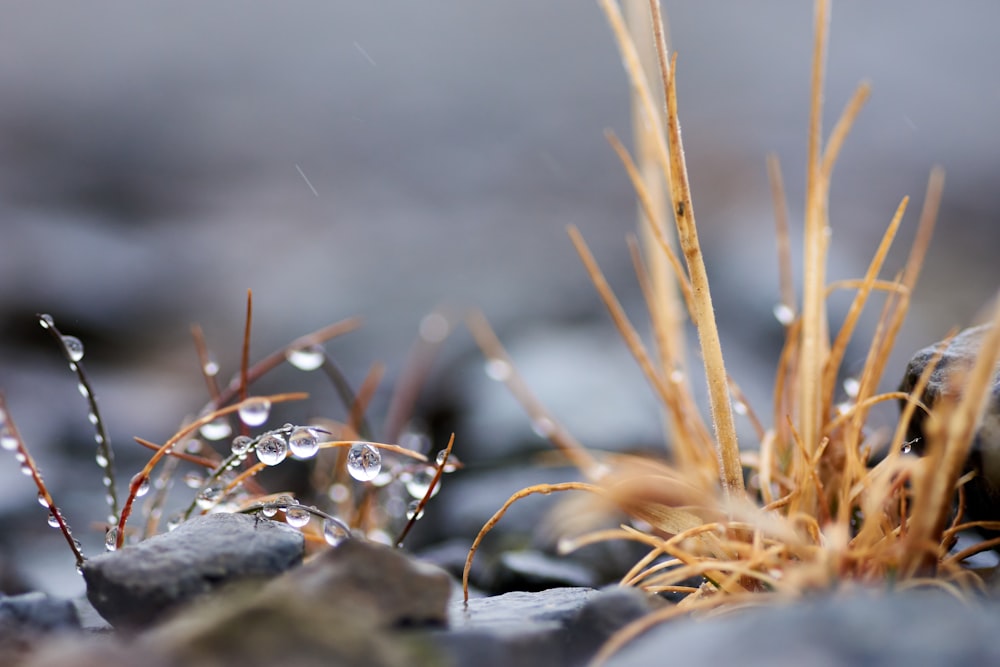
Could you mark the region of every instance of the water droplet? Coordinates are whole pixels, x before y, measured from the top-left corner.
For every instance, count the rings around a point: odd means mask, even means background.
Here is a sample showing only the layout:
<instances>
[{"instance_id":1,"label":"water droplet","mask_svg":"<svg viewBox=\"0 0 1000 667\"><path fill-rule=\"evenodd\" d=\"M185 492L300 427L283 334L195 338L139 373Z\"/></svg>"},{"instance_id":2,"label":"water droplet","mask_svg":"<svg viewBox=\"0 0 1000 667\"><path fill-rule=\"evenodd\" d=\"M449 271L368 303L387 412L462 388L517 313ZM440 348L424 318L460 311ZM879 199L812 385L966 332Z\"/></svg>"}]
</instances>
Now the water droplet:
<instances>
[{"instance_id":1,"label":"water droplet","mask_svg":"<svg viewBox=\"0 0 1000 667\"><path fill-rule=\"evenodd\" d=\"M244 400L239 408L238 413L240 420L248 426L259 426L267 421L270 411L271 405L270 400L262 397L255 397Z\"/></svg>"},{"instance_id":2,"label":"water droplet","mask_svg":"<svg viewBox=\"0 0 1000 667\"><path fill-rule=\"evenodd\" d=\"M90 393L87 387L82 383L78 383L78 391L82 397L89 399Z\"/></svg>"},{"instance_id":3,"label":"water droplet","mask_svg":"<svg viewBox=\"0 0 1000 667\"><path fill-rule=\"evenodd\" d=\"M419 334L422 339L429 343L439 343L445 340L449 334L450 328L448 320L440 313L434 312L423 317L419 325Z\"/></svg>"},{"instance_id":4,"label":"water droplet","mask_svg":"<svg viewBox=\"0 0 1000 667\"><path fill-rule=\"evenodd\" d=\"M405 482L405 486L408 493L414 498L421 499L426 495L436 473L435 469L431 468L425 468L413 474L410 479ZM440 491L440 481L434 488L431 497L435 496Z\"/></svg>"},{"instance_id":5,"label":"water droplet","mask_svg":"<svg viewBox=\"0 0 1000 667\"><path fill-rule=\"evenodd\" d=\"M50 512L48 516L47 522L50 527L59 528L59 521L57 516L55 512Z\"/></svg>"},{"instance_id":6,"label":"water droplet","mask_svg":"<svg viewBox=\"0 0 1000 667\"><path fill-rule=\"evenodd\" d=\"M323 536L325 541L331 546L336 546L349 537L349 533L344 528L341 524L330 519L325 519L323 523Z\"/></svg>"},{"instance_id":7,"label":"water droplet","mask_svg":"<svg viewBox=\"0 0 1000 667\"><path fill-rule=\"evenodd\" d=\"M916 438L916 439L903 443L901 450L901 454L910 454L912 450L913 446L920 438Z\"/></svg>"},{"instance_id":8,"label":"water droplet","mask_svg":"<svg viewBox=\"0 0 1000 667\"><path fill-rule=\"evenodd\" d=\"M17 439L10 433L4 430L0 435L0 448L9 451L16 450L18 445Z\"/></svg>"},{"instance_id":9,"label":"water droplet","mask_svg":"<svg viewBox=\"0 0 1000 667\"><path fill-rule=\"evenodd\" d=\"M103 445L104 443L104 438L103 434L99 433L96 433L94 437L95 443L98 445Z\"/></svg>"},{"instance_id":10,"label":"water droplet","mask_svg":"<svg viewBox=\"0 0 1000 667\"><path fill-rule=\"evenodd\" d=\"M669 377L670 381L675 384L680 384L684 381L685 377L684 372L678 369L671 370Z\"/></svg>"},{"instance_id":11,"label":"water droplet","mask_svg":"<svg viewBox=\"0 0 1000 667\"><path fill-rule=\"evenodd\" d=\"M32 470L30 466L26 463L21 466L20 470L23 475L27 476L31 476L32 474Z\"/></svg>"},{"instance_id":12,"label":"water droplet","mask_svg":"<svg viewBox=\"0 0 1000 667\"><path fill-rule=\"evenodd\" d=\"M255 450L258 460L266 465L271 466L277 465L283 461L287 454L288 448L285 440L279 433L267 433L258 440Z\"/></svg>"},{"instance_id":13,"label":"water droplet","mask_svg":"<svg viewBox=\"0 0 1000 667\"><path fill-rule=\"evenodd\" d=\"M841 402L835 406L835 410L838 415L844 415L849 413L853 408L854 404L847 402Z\"/></svg>"},{"instance_id":14,"label":"water droplet","mask_svg":"<svg viewBox=\"0 0 1000 667\"><path fill-rule=\"evenodd\" d=\"M288 445L292 455L301 459L305 459L313 457L319 451L319 440L313 431L306 427L298 427L293 430L288 439Z\"/></svg>"},{"instance_id":15,"label":"water droplet","mask_svg":"<svg viewBox=\"0 0 1000 667\"><path fill-rule=\"evenodd\" d=\"M167 519L166 526L168 532L175 530L183 521L183 514L178 513L172 515Z\"/></svg>"},{"instance_id":16,"label":"water droplet","mask_svg":"<svg viewBox=\"0 0 1000 667\"><path fill-rule=\"evenodd\" d=\"M105 518L109 526L115 526L119 524L119 520L118 517L112 514L110 514Z\"/></svg>"},{"instance_id":17,"label":"water droplet","mask_svg":"<svg viewBox=\"0 0 1000 667\"><path fill-rule=\"evenodd\" d=\"M119 532L118 527L112 527L106 532L105 539L105 547L107 551L115 551L117 548L117 541Z\"/></svg>"},{"instance_id":18,"label":"water droplet","mask_svg":"<svg viewBox=\"0 0 1000 667\"><path fill-rule=\"evenodd\" d=\"M70 360L74 362L79 362L84 356L84 345L78 338L68 335L62 335L61 341Z\"/></svg>"},{"instance_id":19,"label":"water droplet","mask_svg":"<svg viewBox=\"0 0 1000 667\"><path fill-rule=\"evenodd\" d=\"M39 492L37 498L39 503L42 507L49 508L49 502L44 493Z\"/></svg>"},{"instance_id":20,"label":"water droplet","mask_svg":"<svg viewBox=\"0 0 1000 667\"><path fill-rule=\"evenodd\" d=\"M347 466L349 474L356 480L364 482L370 481L378 475L381 469L381 455L377 448L368 443L356 443L350 448L347 459Z\"/></svg>"},{"instance_id":21,"label":"water droplet","mask_svg":"<svg viewBox=\"0 0 1000 667\"><path fill-rule=\"evenodd\" d=\"M204 482L204 479L202 475L196 472L187 472L182 479L184 484L188 487L194 489L200 488Z\"/></svg>"},{"instance_id":22,"label":"water droplet","mask_svg":"<svg viewBox=\"0 0 1000 667\"><path fill-rule=\"evenodd\" d=\"M15 460L20 463L24 463L27 459L27 457L25 453L20 451L17 451L14 456Z\"/></svg>"},{"instance_id":23,"label":"water droplet","mask_svg":"<svg viewBox=\"0 0 1000 667\"><path fill-rule=\"evenodd\" d=\"M853 398L857 398L860 388L860 381L856 378L850 377L843 380L843 388L848 397Z\"/></svg>"},{"instance_id":24,"label":"water droplet","mask_svg":"<svg viewBox=\"0 0 1000 667\"><path fill-rule=\"evenodd\" d=\"M40 314L39 317L39 324L43 329L47 329L54 325L54 320L51 315L47 314Z\"/></svg>"},{"instance_id":25,"label":"water droplet","mask_svg":"<svg viewBox=\"0 0 1000 667\"><path fill-rule=\"evenodd\" d=\"M306 509L296 506L289 506L285 513L285 520L288 525L297 528L301 528L307 525L310 521L311 515Z\"/></svg>"},{"instance_id":26,"label":"water droplet","mask_svg":"<svg viewBox=\"0 0 1000 667\"><path fill-rule=\"evenodd\" d=\"M322 347L315 345L310 345L291 349L286 352L286 359L294 367L304 371L310 371L315 370L323 364L325 354Z\"/></svg>"},{"instance_id":27,"label":"water droplet","mask_svg":"<svg viewBox=\"0 0 1000 667\"><path fill-rule=\"evenodd\" d=\"M748 414L748 406L742 401L737 400L733 402L733 411L738 415L744 416Z\"/></svg>"},{"instance_id":28,"label":"water droplet","mask_svg":"<svg viewBox=\"0 0 1000 667\"><path fill-rule=\"evenodd\" d=\"M204 488L197 496L195 500L196 504L199 508L207 510L214 506L222 497L222 488L213 485Z\"/></svg>"},{"instance_id":29,"label":"water droplet","mask_svg":"<svg viewBox=\"0 0 1000 667\"><path fill-rule=\"evenodd\" d=\"M209 440L220 440L229 437L232 433L232 428L227 418L223 416L202 425L199 430L202 436Z\"/></svg>"},{"instance_id":30,"label":"water droplet","mask_svg":"<svg viewBox=\"0 0 1000 667\"><path fill-rule=\"evenodd\" d=\"M331 501L338 503L344 502L348 500L350 496L349 490L346 485L337 483L330 486L328 490L327 494Z\"/></svg>"},{"instance_id":31,"label":"water droplet","mask_svg":"<svg viewBox=\"0 0 1000 667\"><path fill-rule=\"evenodd\" d=\"M276 505L269 503L262 506L261 511L264 517L270 518L274 517L278 513L278 509Z\"/></svg>"},{"instance_id":32,"label":"water droplet","mask_svg":"<svg viewBox=\"0 0 1000 667\"><path fill-rule=\"evenodd\" d=\"M786 326L791 325L795 318L795 313L792 307L782 303L774 305L773 312L774 316L782 325Z\"/></svg>"},{"instance_id":33,"label":"water droplet","mask_svg":"<svg viewBox=\"0 0 1000 667\"><path fill-rule=\"evenodd\" d=\"M231 446L231 450L234 455L240 456L247 453L253 441L251 437L243 435L238 435L233 440Z\"/></svg>"},{"instance_id":34,"label":"water droplet","mask_svg":"<svg viewBox=\"0 0 1000 667\"><path fill-rule=\"evenodd\" d=\"M424 516L424 510L420 506L420 500L413 500L408 504L406 512L406 518L409 520L418 520Z\"/></svg>"},{"instance_id":35,"label":"water droplet","mask_svg":"<svg viewBox=\"0 0 1000 667\"><path fill-rule=\"evenodd\" d=\"M435 459L436 465L439 467L443 466L446 460L446 457L448 454L447 450L440 450L437 455Z\"/></svg>"},{"instance_id":36,"label":"water droplet","mask_svg":"<svg viewBox=\"0 0 1000 667\"><path fill-rule=\"evenodd\" d=\"M506 381L511 377L512 371L511 365L505 359L493 358L486 361L484 367L487 376L491 379L500 382Z\"/></svg>"},{"instance_id":37,"label":"water droplet","mask_svg":"<svg viewBox=\"0 0 1000 667\"><path fill-rule=\"evenodd\" d=\"M70 371L76 373L78 369L78 368L77 364L73 362L69 362L68 365Z\"/></svg>"},{"instance_id":38,"label":"water droplet","mask_svg":"<svg viewBox=\"0 0 1000 667\"><path fill-rule=\"evenodd\" d=\"M95 460L98 466L102 468L107 468L109 464L108 458L99 450L95 455Z\"/></svg>"},{"instance_id":39,"label":"water droplet","mask_svg":"<svg viewBox=\"0 0 1000 667\"><path fill-rule=\"evenodd\" d=\"M130 481L130 485L135 485L138 483L135 493L135 497L141 497L146 495L150 488L150 482L149 477L144 475L140 472L135 475Z\"/></svg>"},{"instance_id":40,"label":"water droplet","mask_svg":"<svg viewBox=\"0 0 1000 667\"><path fill-rule=\"evenodd\" d=\"M96 413L92 411L88 413L88 420L91 424L95 426L99 423L99 419Z\"/></svg>"},{"instance_id":41,"label":"water droplet","mask_svg":"<svg viewBox=\"0 0 1000 667\"><path fill-rule=\"evenodd\" d=\"M215 358L210 354L209 354L203 366L203 373L209 377L214 377L220 372L220 366Z\"/></svg>"}]
</instances>

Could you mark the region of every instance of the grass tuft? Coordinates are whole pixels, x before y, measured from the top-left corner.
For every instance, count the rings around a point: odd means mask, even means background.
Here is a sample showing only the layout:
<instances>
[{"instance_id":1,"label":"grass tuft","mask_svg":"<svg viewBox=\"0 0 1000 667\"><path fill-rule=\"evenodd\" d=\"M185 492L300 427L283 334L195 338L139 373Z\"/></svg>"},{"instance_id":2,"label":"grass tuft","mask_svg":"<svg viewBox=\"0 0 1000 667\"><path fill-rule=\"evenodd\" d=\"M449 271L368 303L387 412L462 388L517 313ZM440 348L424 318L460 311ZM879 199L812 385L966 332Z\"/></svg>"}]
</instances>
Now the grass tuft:
<instances>
[{"instance_id":1,"label":"grass tuft","mask_svg":"<svg viewBox=\"0 0 1000 667\"><path fill-rule=\"evenodd\" d=\"M568 536L561 544L566 551L607 539L625 539L645 545L649 551L620 582L653 593L686 593L682 602L630 624L603 649L598 663L652 625L688 612L795 598L813 591L831 591L850 582L900 588L931 585L961 596L985 588L981 576L962 561L1000 543L1000 538L982 542L953 555L949 553L960 530L1000 527L996 522L962 522L965 462L1000 360L1000 301L990 319L992 324L976 363L953 382L963 390L928 407L919 400L936 363L930 364L911 392L878 392L887 360L905 316L933 230L944 181L941 169L932 170L916 236L903 271L891 278L881 277L885 260L905 216L909 198L902 198L862 278L828 284L826 274L830 234L828 215L830 183L837 157L871 89L866 82L858 87L823 145L821 115L829 10L826 0L816 0L808 145L801 303L792 280L788 217L780 166L773 156L767 163L775 209L780 285L778 316L785 326L785 341L775 377L771 424L767 426L727 374L720 345L685 166L676 95L677 53L668 56L658 0L647 0L647 26L655 43L663 113L658 113L637 47L614 0L600 0L620 49L632 87L641 132L638 164L617 138L608 136L636 191L644 234L646 261L632 241L633 263L650 312L656 352L650 352L625 314L577 229L568 232L604 305L663 406L673 460L665 461L586 451L543 407L512 371L506 382L533 420L551 424L552 441L585 475L586 482L532 486L512 496L479 532L466 563L466 576L477 546L512 503L529 494L580 490L628 515L630 521L616 529ZM656 311L674 288L698 333L711 410L707 423L698 411L685 371L690 362L663 351L683 349L681 318L664 317ZM884 293L884 304L863 367L845 401L838 403L843 355L874 292ZM871 407L885 401L903 401L902 417L888 444L865 428ZM931 442L922 458L906 454L905 433L916 410L929 411L925 433ZM844 321L831 340L826 301L833 290L852 290L855 295ZM484 355L512 363L481 315L469 320ZM741 452L736 436L733 403L751 420L758 442ZM667 267L673 286L657 285L647 266ZM654 203L664 191L670 203L667 214ZM886 455L876 462L873 453L882 446Z\"/></svg>"}]
</instances>

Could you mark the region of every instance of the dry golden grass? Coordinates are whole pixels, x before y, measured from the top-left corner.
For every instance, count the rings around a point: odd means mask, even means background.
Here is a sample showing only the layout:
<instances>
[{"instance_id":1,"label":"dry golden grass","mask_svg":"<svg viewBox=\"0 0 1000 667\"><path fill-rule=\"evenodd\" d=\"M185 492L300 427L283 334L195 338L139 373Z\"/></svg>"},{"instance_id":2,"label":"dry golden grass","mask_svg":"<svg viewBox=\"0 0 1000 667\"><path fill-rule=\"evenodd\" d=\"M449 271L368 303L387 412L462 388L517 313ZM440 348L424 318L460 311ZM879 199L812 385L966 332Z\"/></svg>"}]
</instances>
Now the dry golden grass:
<instances>
[{"instance_id":1,"label":"dry golden grass","mask_svg":"<svg viewBox=\"0 0 1000 667\"><path fill-rule=\"evenodd\" d=\"M655 350L649 351L621 308L579 232L571 227L570 236L614 323L662 403L673 462L589 452L549 416L514 371L507 384L532 418L553 425L551 441L585 474L586 482L533 486L514 495L483 528L470 551L465 574L482 539L512 503L529 494L582 490L630 515L634 524L579 536L563 544L568 550L597 540L628 539L647 545L650 551L621 581L651 593L668 591L689 593L680 603L630 625L604 648L600 660L653 624L695 610L797 597L808 591L830 590L847 581L898 587L940 586L959 595L983 588L983 581L961 562L990 542L949 557L957 532L969 527L953 509L969 448L1000 357L1000 304L991 317L993 327L974 366L962 377L963 392L932 407L927 429L928 446L922 459L903 454L906 428L929 378L930 365L911 394L877 392L888 357L907 310L932 233L943 186L943 172L932 170L916 236L903 272L888 280L879 277L909 201L903 198L862 278L829 285L826 278L829 232L828 208L830 181L838 153L870 91L861 84L823 145L820 115L828 21L827 0L816 0L804 231L802 303L797 309L791 277L788 221L780 169L773 157L768 165L776 211L782 304L788 315L785 344L775 377L771 426L749 411L760 442L740 452L731 401L747 402L728 377L723 360L685 166L676 97L677 56L668 59L658 0L646 2L663 102L658 108L637 47L614 0L600 0L621 50L636 102L638 164L618 139L609 137L637 191L646 257L632 244L637 274L650 310ZM885 292L884 305L850 404L835 405L841 363L862 312L875 291ZM688 313L698 336L711 406L710 424L699 413L686 378L691 362L680 357L684 332L669 303ZM872 466L865 425L873 404L905 400L904 411L883 460ZM841 328L831 337L825 302L834 289L851 289L855 296ZM468 322L486 357L512 363L483 318L475 314ZM704 578L701 587L686 585L691 576Z\"/></svg>"}]
</instances>

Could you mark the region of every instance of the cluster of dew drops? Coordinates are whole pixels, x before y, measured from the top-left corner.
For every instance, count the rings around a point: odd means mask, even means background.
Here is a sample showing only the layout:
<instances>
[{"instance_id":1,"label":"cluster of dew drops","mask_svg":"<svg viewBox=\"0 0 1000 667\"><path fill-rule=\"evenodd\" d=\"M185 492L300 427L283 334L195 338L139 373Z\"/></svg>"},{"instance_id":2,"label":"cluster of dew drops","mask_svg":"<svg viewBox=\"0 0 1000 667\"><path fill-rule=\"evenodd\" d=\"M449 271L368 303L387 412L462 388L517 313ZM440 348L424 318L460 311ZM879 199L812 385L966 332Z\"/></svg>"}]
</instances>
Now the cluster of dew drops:
<instances>
[{"instance_id":1,"label":"cluster of dew drops","mask_svg":"<svg viewBox=\"0 0 1000 667\"><path fill-rule=\"evenodd\" d=\"M18 439L12 431L7 419L7 414L0 408L0 450L14 452L15 460L19 463L21 472L26 476L32 476L33 470L25 453L21 448ZM82 342L79 338L69 335L62 335L59 337L69 361L69 367L71 371L77 372L77 363L83 359L85 350ZM47 522L50 527L57 528L62 524L68 536L71 536L69 527L62 520L61 514L57 508L51 507L47 495L40 490L37 496L38 504L49 511ZM54 320L50 315L42 314L39 321L41 326L46 329L54 326ZM100 450L96 456L97 463L105 470L110 463ZM83 383L78 383L78 390L83 397L89 399L91 394ZM88 419L92 425L97 425L99 419L95 413L89 412ZM94 437L99 447L104 443L104 436L99 433ZM73 539L77 550L82 549L79 540ZM107 474L104 479L106 487L112 483ZM108 516L113 521L118 517ZM36 469L34 474L41 474Z\"/></svg>"},{"instance_id":2,"label":"cluster of dew drops","mask_svg":"<svg viewBox=\"0 0 1000 667\"><path fill-rule=\"evenodd\" d=\"M218 477L210 475L208 480L199 473L193 471L184 477L186 486L197 490L195 505L205 511L218 510L228 477L252 455L265 466L277 466L290 456L301 461L313 458L321 448L321 437L329 432L315 426L286 425L265 431L255 436L237 435L231 439L230 454L221 466ZM419 519L423 513L420 503L427 494L436 495L440 488L440 482L431 490L437 467L424 464L394 468L384 466L381 452L374 444L360 441L351 444L346 457L346 470L354 480L381 488L398 479L411 499L405 510L406 519ZM312 515L324 516L313 507L302 506L291 496L281 496L263 504L260 513L270 519L282 511L286 523L298 529L308 524ZM263 426L270 416L271 402L264 397L251 397L242 402L237 412L240 422L250 428ZM320 368L325 358L322 349L316 346L289 349L286 357L289 363L300 370L311 371ZM229 420L223 417L202 425L199 431L203 439L214 441L223 440L233 435ZM327 516L323 522L322 534L326 542L332 545L338 544L349 535L341 522ZM340 499L345 490L335 484L328 493L332 501ZM167 523L168 531L176 528L184 518L176 514ZM218 372L218 366L210 359L205 369L207 373ZM440 451L435 462L439 468L444 462L444 451ZM442 472L452 472L456 466L445 465ZM200 448L200 441L196 440L192 443L194 451Z\"/></svg>"},{"instance_id":3,"label":"cluster of dew drops","mask_svg":"<svg viewBox=\"0 0 1000 667\"><path fill-rule=\"evenodd\" d=\"M255 436L238 435L231 440L230 454L212 476L207 478L196 472L185 474L184 481L189 488L199 489L193 505L203 510L221 510L225 483L252 453L263 465L276 466L290 456L300 460L313 458L321 447L321 436L329 433L320 427L285 424ZM421 501L427 494L436 495L440 487L439 483L430 491L437 468L429 465L403 466L388 470L383 465L381 451L369 442L356 442L351 445L346 458L346 469L353 479L382 488L395 480L400 481L413 499L406 508L406 519L419 519ZM303 529L315 515L323 519L322 534L325 541L333 547L351 535L350 530L342 521L311 506L304 506L290 496L280 496L261 505L260 514L269 519L283 512L286 524ZM263 426L270 416L271 402L262 396L244 400L237 412L239 419L248 428ZM286 355L287 361L299 370L312 371L323 366L325 355L321 347L313 345L290 349ZM14 452L24 474L30 476L32 471L15 435L8 426L6 415L0 408L0 449ZM98 449L94 459L105 473L103 480L111 501L111 463L102 429L98 428L95 438ZM228 418L222 417L202 426L199 431L204 440L217 441L232 436L232 428ZM59 335L72 371L77 372L77 364L84 358L84 345L76 336ZM109 513L105 544L108 551L116 549L118 534L118 517ZM152 486L149 477L139 473L131 481L137 497L146 496ZM49 510L48 525L59 528L62 523L44 494L39 492L38 503ZM54 319L48 315L41 315L39 322L44 329L55 328ZM204 371L211 376L219 372L218 364L209 359ZM174 530L184 518L176 515L167 521L167 530ZM86 400L93 400L89 390L81 381L77 389ZM87 420L95 427L99 427L99 416L91 410ZM193 440L190 452L201 448L201 440ZM441 468L445 452L441 450L435 463ZM329 494L332 500L337 500L336 490L332 488ZM456 466L443 466L443 472L452 472Z\"/></svg>"}]
</instances>

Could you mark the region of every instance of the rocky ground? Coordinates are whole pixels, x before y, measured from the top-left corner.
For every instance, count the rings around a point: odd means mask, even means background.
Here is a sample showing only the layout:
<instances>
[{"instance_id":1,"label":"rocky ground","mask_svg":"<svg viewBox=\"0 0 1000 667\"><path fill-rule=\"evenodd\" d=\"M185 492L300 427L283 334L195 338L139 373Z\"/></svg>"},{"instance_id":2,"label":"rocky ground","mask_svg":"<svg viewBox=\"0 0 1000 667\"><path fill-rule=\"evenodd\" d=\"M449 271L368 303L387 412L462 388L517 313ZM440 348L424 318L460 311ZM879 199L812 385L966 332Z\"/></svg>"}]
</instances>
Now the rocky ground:
<instances>
[{"instance_id":1,"label":"rocky ground","mask_svg":"<svg viewBox=\"0 0 1000 667\"><path fill-rule=\"evenodd\" d=\"M417 665L500 667L510 665L547 667L585 665L615 630L668 603L629 588L564 586L535 592L513 592L463 601L456 581L445 569L381 545L351 538L303 563L303 535L293 527L246 515L215 514L202 517L139 545L91 559L84 567L89 601L73 601L34 593L0 599L0 658L6 666L35 667L79 665L172 667L295 665L399 667ZM1000 621L1000 603L990 600L961 602L941 591L890 592L849 587L835 594L663 624L646 633L611 658L609 666L654 665L673 655L691 665L911 665L992 664L1000 658L994 631Z\"/></svg>"}]
</instances>

